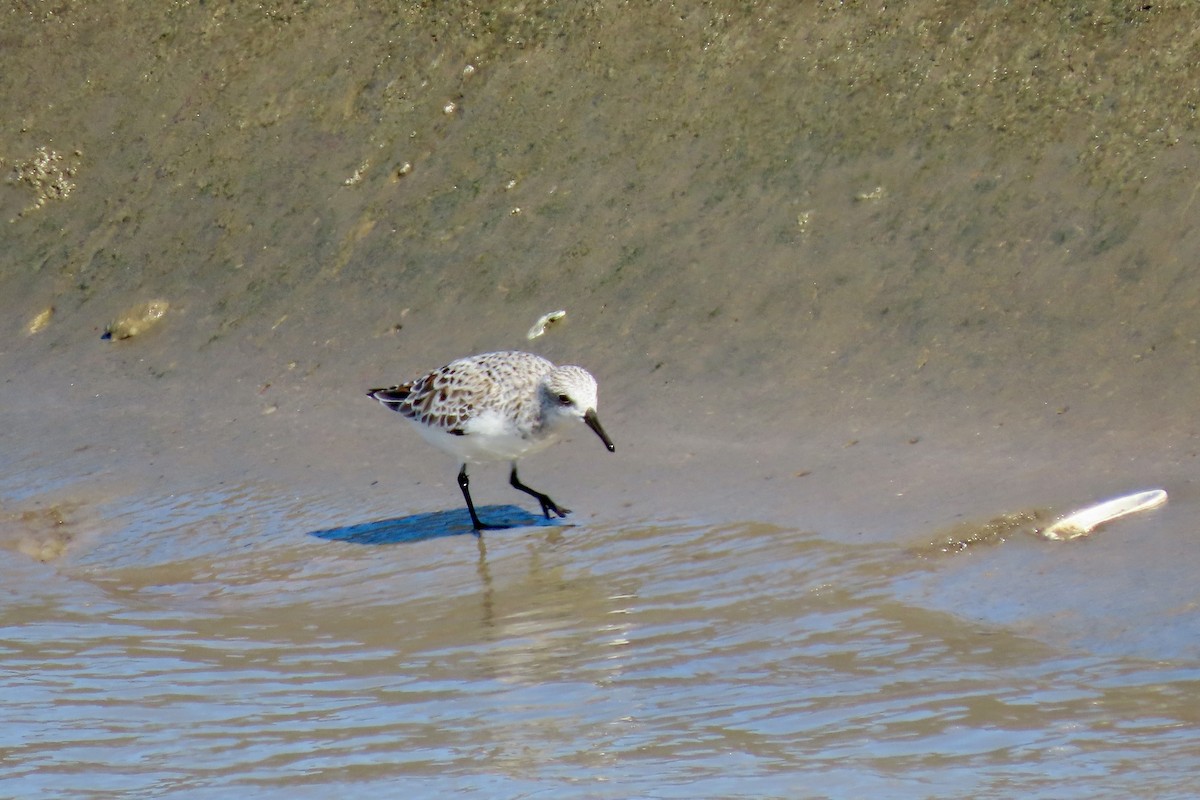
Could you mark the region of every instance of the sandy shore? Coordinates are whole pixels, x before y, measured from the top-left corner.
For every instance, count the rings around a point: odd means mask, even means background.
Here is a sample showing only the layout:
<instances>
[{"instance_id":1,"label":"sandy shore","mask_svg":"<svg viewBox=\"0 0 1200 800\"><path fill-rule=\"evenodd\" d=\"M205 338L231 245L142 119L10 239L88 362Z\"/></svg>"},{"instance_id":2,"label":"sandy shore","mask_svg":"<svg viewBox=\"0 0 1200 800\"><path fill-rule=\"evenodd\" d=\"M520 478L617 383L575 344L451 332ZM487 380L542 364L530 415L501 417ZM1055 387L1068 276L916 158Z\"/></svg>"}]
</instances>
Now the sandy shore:
<instances>
[{"instance_id":1,"label":"sandy shore","mask_svg":"<svg viewBox=\"0 0 1200 800\"><path fill-rule=\"evenodd\" d=\"M362 388L411 376L464 353L527 346L600 375L602 414L619 447L615 458L580 440L528 469L561 476L575 507L645 518L766 519L838 536L916 539L963 518L1082 502L1117 491L1167 484L1183 499L1193 490L1199 289L1193 267L1196 128L1188 103L1198 67L1169 61L1196 33L1193 11L1131 10L1126 16L985 9L955 13L921 2L900 10L710 8L693 14L590 6L578 16L547 7L512 15L403 10L182 8L116 12L75 5L8 16L0 152L11 177L0 193L8 234L1 272L7 505L15 515L85 491L139 497L251 479L297 493L336 485L350 508L384 484L397 509L429 510L455 503L452 468L360 395ZM102 341L101 333L127 310L158 297L170 304L161 321L127 340ZM568 324L533 344L523 334L540 314L565 307Z\"/></svg>"}]
</instances>

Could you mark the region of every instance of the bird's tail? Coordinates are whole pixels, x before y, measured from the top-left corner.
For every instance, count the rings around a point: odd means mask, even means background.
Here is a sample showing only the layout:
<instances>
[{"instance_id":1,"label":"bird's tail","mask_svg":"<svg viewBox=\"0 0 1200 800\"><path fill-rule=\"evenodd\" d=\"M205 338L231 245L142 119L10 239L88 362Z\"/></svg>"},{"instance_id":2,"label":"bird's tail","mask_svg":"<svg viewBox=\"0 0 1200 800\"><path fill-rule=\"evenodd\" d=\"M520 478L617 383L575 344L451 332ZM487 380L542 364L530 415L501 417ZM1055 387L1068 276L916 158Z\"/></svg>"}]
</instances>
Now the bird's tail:
<instances>
[{"instance_id":1,"label":"bird's tail","mask_svg":"<svg viewBox=\"0 0 1200 800\"><path fill-rule=\"evenodd\" d=\"M406 384L390 387L373 389L367 392L367 396L377 400L387 407L394 411L400 411L402 403L407 399L411 392L411 385Z\"/></svg>"}]
</instances>

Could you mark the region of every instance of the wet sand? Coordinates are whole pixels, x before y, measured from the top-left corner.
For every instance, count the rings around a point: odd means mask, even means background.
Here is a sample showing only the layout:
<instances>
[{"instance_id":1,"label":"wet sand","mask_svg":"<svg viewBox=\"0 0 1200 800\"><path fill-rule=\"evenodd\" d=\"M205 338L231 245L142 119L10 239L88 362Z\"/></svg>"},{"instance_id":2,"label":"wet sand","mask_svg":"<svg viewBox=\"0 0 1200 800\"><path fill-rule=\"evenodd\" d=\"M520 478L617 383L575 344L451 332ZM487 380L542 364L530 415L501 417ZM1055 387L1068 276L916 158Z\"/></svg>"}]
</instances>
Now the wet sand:
<instances>
[{"instance_id":1,"label":"wet sand","mask_svg":"<svg viewBox=\"0 0 1200 800\"><path fill-rule=\"evenodd\" d=\"M525 730L495 767L512 780L492 787L457 756L381 767L349 760L324 775L333 786L454 767L428 793L465 789L502 797L600 776L671 797L660 777L688 756L679 728L705 724L679 709L714 691L738 695L713 714L731 730L750 719L757 736L698 750L696 796L786 796L795 771L832 770L822 797L885 790L885 763L833 769L842 737L885 752L910 732L871 725L870 693L883 691L903 718L907 694L895 684L858 683L848 717L825 728L799 709L781 710L793 742L751 711L811 691L814 714L837 705L839 678L815 687L784 661L816 659L818 630L843 661L868 646L882 674L900 642L926 642L908 677L930 686L958 668L985 675L1015 657L1053 694L1134 675L1131 699L1104 699L1102 719L1065 700L1035 739L1098 766L1095 778L1057 772L1091 798L1125 782L1169 794L1195 758L1122 773L1123 749L1059 741L1061 730L1170 720L1150 738L1196 727L1174 695L1195 681L1194 529L1198 342L1196 65L1188 59L1200 21L1190 8L1025 9L907 4L903 9L526 5L520 12L293 6L100 10L72 3L11 11L3 21L0 215L7 229L0 267L0 446L6 624L28 670L64 675L64 694L45 693L11 729L52 740L64 730L44 716L105 671L105 652L155 687L131 708L168 707L194 656L201 669L193 711L247 677L213 653L235 640L263 650L276 686L204 734L246 743L266 730L234 721L291 708L316 662L289 667L285 651L323 652L367 681L328 695L331 709L358 708L358 692L405 717L412 709L388 694L390 664L433 670L439 653L482 648L504 668L457 661L443 672L443 738L432 727L396 737L401 750L459 752L518 722L526 702L579 749L559 773L537 773L549 739ZM608 455L587 431L522 467L523 478L574 508L573 527L354 546L309 534L459 509L454 466L363 395L365 388L411 377L462 354L515 347L586 366L600 378L600 413L618 451ZM1019 536L933 557L925 546L958 525L1036 509L1048 515L1116 494L1160 485L1172 495L1168 507L1069 544ZM905 763L944 794L1065 796L1022 771L1022 744L1007 742L992 782L963 783L981 753L955 751L937 736L1027 726L1015 700L995 714L931 716L925 761ZM258 769L264 795L322 767L264 768L277 755L330 740L307 738L302 714L255 767L234 758L208 776L175 774L179 795L246 788ZM644 681L591 675L554 711L554 681L604 665L610 636L633 642L631 675L664 659L691 677L675 696L670 671ZM660 697L668 709L593 763L588 726L635 715L597 698L615 681L637 703ZM477 727L479 675L534 691ZM101 336L125 311L160 297L170 305L160 320L124 340ZM480 504L519 503L499 466L473 477ZM568 320L532 344L523 334L540 315L564 307ZM343 733L368 740L389 724L363 713ZM829 619L789 602L807 599L835 590ZM156 764L196 743L163 732ZM136 742L104 751L93 764L150 752ZM953 644L979 636L1006 642L985 655ZM44 648L63 615L72 620L63 651ZM745 672L745 696L707 674ZM722 572L739 577L710 598L706 587ZM662 754L643 770L629 765L641 749ZM606 627L621 616L636 620L636 636ZM0 777L29 790L36 769ZM733 652L700 643L727 630ZM985 684L999 697L1015 697L1019 684ZM0 692L15 701L30 687L16 680ZM282 611L310 623L279 630ZM154 661L169 650L182 674ZM44 768L67 758L48 748Z\"/></svg>"}]
</instances>

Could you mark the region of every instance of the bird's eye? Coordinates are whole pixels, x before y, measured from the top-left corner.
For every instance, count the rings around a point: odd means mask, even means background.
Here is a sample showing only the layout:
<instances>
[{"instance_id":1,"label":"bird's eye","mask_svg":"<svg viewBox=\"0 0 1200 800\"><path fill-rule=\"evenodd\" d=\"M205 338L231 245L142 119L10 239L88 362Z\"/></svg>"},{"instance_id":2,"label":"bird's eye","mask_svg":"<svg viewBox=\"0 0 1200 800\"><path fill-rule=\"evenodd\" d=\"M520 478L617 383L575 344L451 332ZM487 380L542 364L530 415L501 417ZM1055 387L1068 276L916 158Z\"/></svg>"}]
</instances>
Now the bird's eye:
<instances>
[{"instance_id":1,"label":"bird's eye","mask_svg":"<svg viewBox=\"0 0 1200 800\"><path fill-rule=\"evenodd\" d=\"M562 405L571 405L572 401L569 395L565 394L559 394L557 397L558 402Z\"/></svg>"}]
</instances>

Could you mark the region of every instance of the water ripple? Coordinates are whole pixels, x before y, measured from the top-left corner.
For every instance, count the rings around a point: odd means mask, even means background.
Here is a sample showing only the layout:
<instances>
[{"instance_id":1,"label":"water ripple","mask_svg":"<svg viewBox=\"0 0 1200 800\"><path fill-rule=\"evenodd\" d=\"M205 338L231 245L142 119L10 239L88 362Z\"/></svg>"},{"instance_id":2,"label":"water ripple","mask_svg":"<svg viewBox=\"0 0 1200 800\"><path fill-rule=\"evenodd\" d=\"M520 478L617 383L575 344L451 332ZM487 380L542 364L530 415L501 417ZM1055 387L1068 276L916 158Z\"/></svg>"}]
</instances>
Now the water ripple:
<instances>
[{"instance_id":1,"label":"water ripple","mask_svg":"<svg viewBox=\"0 0 1200 800\"><path fill-rule=\"evenodd\" d=\"M688 522L533 528L366 546L311 537L319 513L246 486L212 498L174 498L130 516L125 532L76 557L52 577L37 603L10 596L0 605L1 791L26 796L222 797L309 796L386 787L402 776L410 796L517 796L644 797L858 795L1083 797L1068 786L1173 790L1177 770L1193 764L1200 676L1189 666L1087 656L913 604L895 589L925 568L873 547L829 543L809 533L756 523L714 526Z\"/></svg>"}]
</instances>

